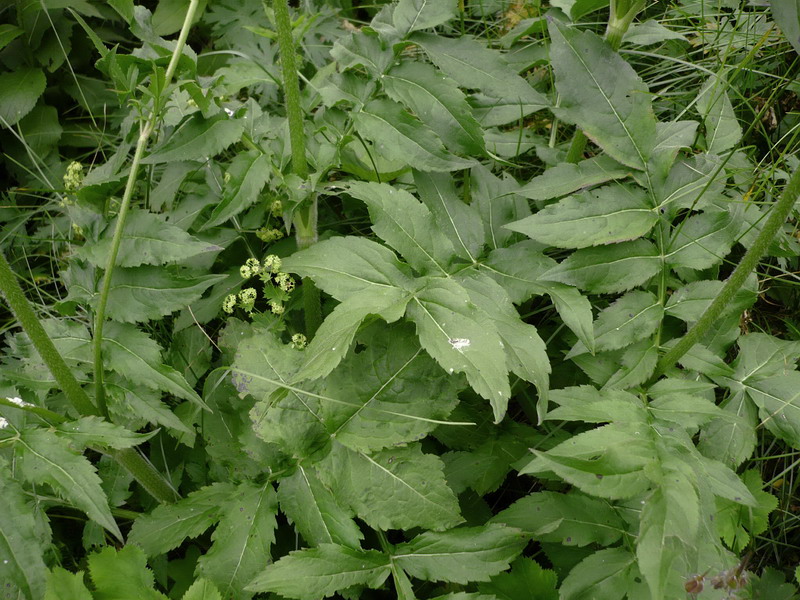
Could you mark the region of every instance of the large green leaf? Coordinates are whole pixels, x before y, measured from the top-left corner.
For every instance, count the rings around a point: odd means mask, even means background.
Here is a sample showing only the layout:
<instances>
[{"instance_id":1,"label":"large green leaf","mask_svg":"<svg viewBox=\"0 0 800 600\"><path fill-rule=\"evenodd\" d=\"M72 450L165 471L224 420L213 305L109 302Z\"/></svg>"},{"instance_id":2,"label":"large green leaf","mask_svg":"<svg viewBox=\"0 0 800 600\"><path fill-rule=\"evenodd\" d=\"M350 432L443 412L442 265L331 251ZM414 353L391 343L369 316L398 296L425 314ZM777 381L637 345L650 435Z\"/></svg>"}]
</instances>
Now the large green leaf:
<instances>
[{"instance_id":1,"label":"large green leaf","mask_svg":"<svg viewBox=\"0 0 800 600\"><path fill-rule=\"evenodd\" d=\"M322 421L320 404L322 400L311 384L305 383L303 388L290 385L300 365L299 352L281 343L271 331L260 331L238 344L236 356L231 369L233 383L239 393L252 395L257 400L250 414L255 432L265 441L276 443L286 452L299 457L309 456L326 447L331 441Z\"/></svg>"},{"instance_id":2,"label":"large green leaf","mask_svg":"<svg viewBox=\"0 0 800 600\"><path fill-rule=\"evenodd\" d=\"M0 74L0 126L9 127L17 123L34 108L38 99L44 91L46 86L46 77L41 69L19 68L14 70Z\"/></svg>"},{"instance_id":3,"label":"large green leaf","mask_svg":"<svg viewBox=\"0 0 800 600\"><path fill-rule=\"evenodd\" d=\"M108 546L89 556L88 561L92 580L95 587L94 600L166 600L166 596L154 590L154 574L147 566L147 560L145 554L136 546L128 545L117 551L114 547Z\"/></svg>"},{"instance_id":4,"label":"large green leaf","mask_svg":"<svg viewBox=\"0 0 800 600\"><path fill-rule=\"evenodd\" d=\"M84 583L84 575L83 570L73 574L60 567L55 567L47 574L47 590L44 596L44 600L93 600L93 596Z\"/></svg>"},{"instance_id":5,"label":"large green leaf","mask_svg":"<svg viewBox=\"0 0 800 600\"><path fill-rule=\"evenodd\" d=\"M546 600L558 600L558 577L554 570L544 569L532 559L520 557L512 564L511 571L498 574L492 577L490 582L478 584L479 590L498 600Z\"/></svg>"},{"instance_id":6,"label":"large green leaf","mask_svg":"<svg viewBox=\"0 0 800 600\"><path fill-rule=\"evenodd\" d=\"M483 262L478 265L478 269L487 274L503 287L511 300L516 304L520 304L533 296L545 294L549 291L550 282L540 281L541 276L546 272L556 266L556 262L542 252L542 245L529 239L504 248L494 249Z\"/></svg>"},{"instance_id":7,"label":"large green leaf","mask_svg":"<svg viewBox=\"0 0 800 600\"><path fill-rule=\"evenodd\" d=\"M705 269L721 262L730 251L736 237L736 221L733 214L727 211L703 212L691 217L677 228L666 251L665 259L670 265L695 269Z\"/></svg>"},{"instance_id":8,"label":"large green leaf","mask_svg":"<svg viewBox=\"0 0 800 600\"><path fill-rule=\"evenodd\" d=\"M566 195L586 187L596 185L610 181L627 177L631 174L631 170L608 156L602 154L576 163L561 163L548 169L543 174L533 178L518 191L520 195L535 200L548 200Z\"/></svg>"},{"instance_id":9,"label":"large green leaf","mask_svg":"<svg viewBox=\"0 0 800 600\"><path fill-rule=\"evenodd\" d=\"M182 229L166 222L158 215L139 209L132 209L127 217L123 234L121 240L116 265L122 267L136 267L142 265L161 265L173 262L178 262L204 252L222 250L219 246L202 241L187 233ZM76 253L77 257L85 259L95 266L102 267L106 266L111 247L116 220L107 227L97 243L83 245Z\"/></svg>"},{"instance_id":10,"label":"large green leaf","mask_svg":"<svg viewBox=\"0 0 800 600\"><path fill-rule=\"evenodd\" d=\"M197 572L213 582L225 597L250 598L244 588L263 567L265 559L269 557L276 527L277 499L272 483L258 485L243 482L236 487L221 506L219 523L211 537L212 545L198 561Z\"/></svg>"},{"instance_id":11,"label":"large green leaf","mask_svg":"<svg viewBox=\"0 0 800 600\"><path fill-rule=\"evenodd\" d=\"M550 55L556 77L556 86L561 100L556 114L561 118L577 125L612 157L623 164L641 170L645 169L656 139L656 123L647 86L629 64L610 48L608 44L593 32L571 28L552 19L549 27L552 41Z\"/></svg>"},{"instance_id":12,"label":"large green leaf","mask_svg":"<svg viewBox=\"0 0 800 600\"><path fill-rule=\"evenodd\" d=\"M454 383L419 346L412 332L406 326L381 329L367 340L367 349L351 355L323 382L320 395L333 399L323 403L320 414L332 438L355 450L370 452L420 439L441 424L458 402Z\"/></svg>"},{"instance_id":13,"label":"large green leaf","mask_svg":"<svg viewBox=\"0 0 800 600\"><path fill-rule=\"evenodd\" d=\"M442 24L455 17L457 10L457 0L400 0L394 10L393 15L393 25L403 37L412 32L417 30L434 27Z\"/></svg>"},{"instance_id":14,"label":"large green leaf","mask_svg":"<svg viewBox=\"0 0 800 600\"><path fill-rule=\"evenodd\" d=\"M619 184L607 186L568 197L523 220L505 225L511 230L521 232L539 242L562 248L581 248L635 239L647 233L659 219L658 214L653 210L644 189Z\"/></svg>"},{"instance_id":15,"label":"large green leaf","mask_svg":"<svg viewBox=\"0 0 800 600\"><path fill-rule=\"evenodd\" d=\"M332 371L346 355L358 330L369 315L378 315L388 322L393 322L403 316L406 306L412 295L408 292L399 288L379 288L370 290L368 294L354 295L335 307L323 322L303 354L303 365L293 378L298 381L323 377Z\"/></svg>"},{"instance_id":16,"label":"large green leaf","mask_svg":"<svg viewBox=\"0 0 800 600\"><path fill-rule=\"evenodd\" d=\"M784 34L786 38L798 54L800 54L800 2L797 0L770 1L770 5L774 19Z\"/></svg>"},{"instance_id":17,"label":"large green leaf","mask_svg":"<svg viewBox=\"0 0 800 600\"><path fill-rule=\"evenodd\" d=\"M412 281L408 273L408 269L389 248L362 237L347 236L333 238L319 242L309 248L294 254L283 261L284 270L299 274L304 277L311 277L322 290L341 301L351 296L367 293L376 288L389 289L402 288L411 289Z\"/></svg>"},{"instance_id":18,"label":"large green leaf","mask_svg":"<svg viewBox=\"0 0 800 600\"><path fill-rule=\"evenodd\" d=\"M649 241L641 239L595 248L578 250L557 266L545 273L541 278L574 286L593 293L616 293L628 290L644 282L658 272L661 267L661 258L656 247Z\"/></svg>"},{"instance_id":19,"label":"large green leaf","mask_svg":"<svg viewBox=\"0 0 800 600\"><path fill-rule=\"evenodd\" d=\"M712 154L720 154L735 147L742 137L742 129L739 123L727 93L728 82L723 73L710 77L699 92L697 100L697 109L703 119L706 137L706 150Z\"/></svg>"},{"instance_id":20,"label":"large green leaf","mask_svg":"<svg viewBox=\"0 0 800 600\"><path fill-rule=\"evenodd\" d=\"M278 489L278 499L282 510L307 542L312 545L331 543L358 549L363 535L350 515L337 501L330 491L319 480L314 471L299 465L294 474L281 480Z\"/></svg>"},{"instance_id":21,"label":"large green leaf","mask_svg":"<svg viewBox=\"0 0 800 600\"><path fill-rule=\"evenodd\" d=\"M483 222L487 243L492 248L498 248L506 246L511 242L522 238L518 235L503 226L532 214L527 201L518 194L520 187L514 178L506 174L501 178L497 177L488 169L482 165L478 165L471 170L471 181L472 205L477 208Z\"/></svg>"},{"instance_id":22,"label":"large green leaf","mask_svg":"<svg viewBox=\"0 0 800 600\"><path fill-rule=\"evenodd\" d=\"M355 128L362 136L372 142L382 156L391 160L397 160L423 171L450 171L472 167L473 161L460 158L448 152L441 140L429 127L411 115L399 104L391 100L371 100L360 112L354 115Z\"/></svg>"},{"instance_id":23,"label":"large green leaf","mask_svg":"<svg viewBox=\"0 0 800 600\"><path fill-rule=\"evenodd\" d=\"M48 484L60 496L87 514L90 519L105 528L121 541L122 535L110 511L107 498L100 484L100 480L93 465L81 454L72 449L68 441L45 429L29 429L22 432L15 446L18 450L16 465L25 480L35 484Z\"/></svg>"},{"instance_id":24,"label":"large green leaf","mask_svg":"<svg viewBox=\"0 0 800 600\"><path fill-rule=\"evenodd\" d=\"M116 268L113 274L108 299L107 318L126 323L141 322L166 316L192 303L201 297L205 290L226 277L222 275L185 276L176 274L162 267L144 266L129 268ZM100 297L90 273L80 274L78 269L69 269L67 274L70 292L69 299L96 304Z\"/></svg>"},{"instance_id":25,"label":"large green leaf","mask_svg":"<svg viewBox=\"0 0 800 600\"><path fill-rule=\"evenodd\" d=\"M420 535L408 542L396 546L392 559L410 575L420 579L453 582L463 584L472 581L488 581L490 577L507 569L511 561L515 559L527 544L527 537L516 529L496 524L492 524L479 527L464 527L441 533L427 532Z\"/></svg>"},{"instance_id":26,"label":"large green leaf","mask_svg":"<svg viewBox=\"0 0 800 600\"><path fill-rule=\"evenodd\" d=\"M569 546L585 546L594 542L607 547L619 540L625 534L625 524L615 509L607 501L587 496L578 492L564 494L553 492L537 492L522 498L492 518L493 522L503 523L522 530L538 541L559 543Z\"/></svg>"},{"instance_id":27,"label":"large green leaf","mask_svg":"<svg viewBox=\"0 0 800 600\"><path fill-rule=\"evenodd\" d=\"M177 547L187 538L197 537L219 520L225 503L235 491L235 487L229 483L214 483L189 494L188 496L173 504L162 504L149 513L134 521L128 538L129 543L141 547L148 556L156 556L167 552Z\"/></svg>"},{"instance_id":28,"label":"large green leaf","mask_svg":"<svg viewBox=\"0 0 800 600\"><path fill-rule=\"evenodd\" d=\"M247 589L254 592L273 592L283 597L301 600L320 600L325 597L332 596L335 592L355 586L380 587L389 575L391 570L389 556L374 550L357 550L334 544L323 544L315 548L301 550L293 552L271 565L251 582Z\"/></svg>"},{"instance_id":29,"label":"large green leaf","mask_svg":"<svg viewBox=\"0 0 800 600\"><path fill-rule=\"evenodd\" d=\"M418 292L408 306L408 316L416 325L422 347L448 372L464 373L473 389L492 404L496 421L501 420L506 411L510 391L505 354L497 330L484 320L482 314L472 302L466 290L450 279L429 278L424 288Z\"/></svg>"},{"instance_id":30,"label":"large green leaf","mask_svg":"<svg viewBox=\"0 0 800 600\"><path fill-rule=\"evenodd\" d=\"M452 38L426 33L415 33L410 39L425 50L432 62L462 87L481 90L488 95L499 98L510 98L517 102L545 107L549 105L547 99L533 88L528 82L517 74L505 61L502 54L469 37Z\"/></svg>"},{"instance_id":31,"label":"large green leaf","mask_svg":"<svg viewBox=\"0 0 800 600\"><path fill-rule=\"evenodd\" d=\"M384 90L390 98L403 104L440 137L447 147L457 152L468 154L480 154L484 148L482 129L474 117L464 94L458 88L455 82L446 77L433 66L422 62L402 62L382 78ZM435 0L418 0L431 3Z\"/></svg>"},{"instance_id":32,"label":"large green leaf","mask_svg":"<svg viewBox=\"0 0 800 600\"><path fill-rule=\"evenodd\" d=\"M107 367L133 382L149 389L165 391L178 397L191 401L200 406L204 405L202 399L178 372L164 364L158 344L134 325L113 322L109 322L104 329L103 351Z\"/></svg>"},{"instance_id":33,"label":"large green leaf","mask_svg":"<svg viewBox=\"0 0 800 600\"><path fill-rule=\"evenodd\" d=\"M784 374L755 380L747 383L746 388L747 394L759 408L759 416L764 426L775 435L794 447L800 447L800 372L792 371Z\"/></svg>"},{"instance_id":34,"label":"large green leaf","mask_svg":"<svg viewBox=\"0 0 800 600\"><path fill-rule=\"evenodd\" d=\"M626 597L628 584L639 574L636 568L636 557L623 547L601 549L584 559L573 568L562 583L560 590L560 599L565 600L585 600L588 596L594 600L622 600Z\"/></svg>"},{"instance_id":35,"label":"large green leaf","mask_svg":"<svg viewBox=\"0 0 800 600\"><path fill-rule=\"evenodd\" d=\"M250 151L236 156L229 167L228 171L230 178L226 176L226 180L223 190L222 197L215 207L207 222L203 224L202 230L222 224L251 206L257 201L261 191L270 178L272 168L269 156L258 151Z\"/></svg>"},{"instance_id":36,"label":"large green leaf","mask_svg":"<svg viewBox=\"0 0 800 600\"><path fill-rule=\"evenodd\" d=\"M456 496L446 484L440 459L436 455L423 454L419 444L415 444L386 449L372 455L351 450L335 442L329 455L318 463L318 475L338 500L345 502L355 511L357 516L373 528L384 529L406 529L421 527L439 531L455 526L462 521Z\"/></svg>"},{"instance_id":37,"label":"large green leaf","mask_svg":"<svg viewBox=\"0 0 800 600\"><path fill-rule=\"evenodd\" d=\"M244 130L244 125L239 121L227 118L226 114L210 119L205 119L197 115L190 117L186 122L170 135L164 143L157 147L146 157L140 161L144 164L154 164L190 160L205 160L218 154L235 142L239 140Z\"/></svg>"},{"instance_id":38,"label":"large green leaf","mask_svg":"<svg viewBox=\"0 0 800 600\"><path fill-rule=\"evenodd\" d=\"M655 332L663 317L663 308L654 294L640 290L627 293L601 312L594 324L594 342L596 351L606 351L622 348L648 337ZM589 351L581 341L567 354L567 359Z\"/></svg>"},{"instance_id":39,"label":"large green leaf","mask_svg":"<svg viewBox=\"0 0 800 600\"><path fill-rule=\"evenodd\" d=\"M469 261L474 262L480 253L485 241L485 235L480 216L475 207L466 204L458 197L452 177L447 174L427 173L419 171L414 171L414 179L420 199L432 213L437 229L443 232L450 240L458 256Z\"/></svg>"},{"instance_id":40,"label":"large green leaf","mask_svg":"<svg viewBox=\"0 0 800 600\"><path fill-rule=\"evenodd\" d=\"M434 224L431 213L426 206L406 191L386 184L358 182L348 185L347 190L350 195L363 201L369 208L373 231L404 257L412 267L423 273L447 274L447 268L455 252L450 240Z\"/></svg>"},{"instance_id":41,"label":"large green leaf","mask_svg":"<svg viewBox=\"0 0 800 600\"><path fill-rule=\"evenodd\" d=\"M4 463L0 463L0 501L3 507L3 517L0 521L0 579L3 583L3 593L14 598L40 598L44 595L46 567L43 560L44 550L41 540L37 534L37 529L31 507L26 503L23 489L11 476L11 472L6 468Z\"/></svg>"},{"instance_id":42,"label":"large green leaf","mask_svg":"<svg viewBox=\"0 0 800 600\"><path fill-rule=\"evenodd\" d=\"M667 210L672 215L682 208L688 208L694 210L699 210L708 206L716 199L720 197L725 185L727 174L725 170L720 168L720 164L716 156L705 154L696 154L675 163L664 178L659 177L653 183L653 190L660 209Z\"/></svg>"}]
</instances>

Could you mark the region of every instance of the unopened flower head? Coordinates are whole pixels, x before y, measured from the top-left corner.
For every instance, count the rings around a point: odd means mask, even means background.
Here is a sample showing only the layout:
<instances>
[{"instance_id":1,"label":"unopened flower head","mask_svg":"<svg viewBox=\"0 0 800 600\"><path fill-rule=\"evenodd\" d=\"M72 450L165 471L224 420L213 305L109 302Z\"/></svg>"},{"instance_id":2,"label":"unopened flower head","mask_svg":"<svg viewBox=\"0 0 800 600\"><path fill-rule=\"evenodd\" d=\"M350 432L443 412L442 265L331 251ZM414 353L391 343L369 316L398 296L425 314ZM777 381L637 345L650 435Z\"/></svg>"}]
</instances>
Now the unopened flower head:
<instances>
[{"instance_id":1,"label":"unopened flower head","mask_svg":"<svg viewBox=\"0 0 800 600\"><path fill-rule=\"evenodd\" d=\"M84 178L84 166L79 162L73 161L68 166L65 174L63 178L64 186L67 191L73 192L80 188Z\"/></svg>"},{"instance_id":2,"label":"unopened flower head","mask_svg":"<svg viewBox=\"0 0 800 600\"><path fill-rule=\"evenodd\" d=\"M276 255L268 255L263 262L263 270L267 272L274 273L279 273L282 263L281 259Z\"/></svg>"},{"instance_id":3,"label":"unopened flower head","mask_svg":"<svg viewBox=\"0 0 800 600\"><path fill-rule=\"evenodd\" d=\"M227 313L232 313L236 305L237 301L237 296L234 294L228 294L223 301L222 306L223 311Z\"/></svg>"},{"instance_id":4,"label":"unopened flower head","mask_svg":"<svg viewBox=\"0 0 800 600\"><path fill-rule=\"evenodd\" d=\"M269 306L271 310L274 314L279 315L283 314L285 310L284 306L279 301L275 300L269 300Z\"/></svg>"},{"instance_id":5,"label":"unopened flower head","mask_svg":"<svg viewBox=\"0 0 800 600\"><path fill-rule=\"evenodd\" d=\"M303 349L307 344L307 339L305 335L301 333L297 333L292 336L292 347L296 349Z\"/></svg>"},{"instance_id":6,"label":"unopened flower head","mask_svg":"<svg viewBox=\"0 0 800 600\"><path fill-rule=\"evenodd\" d=\"M270 207L270 211L273 213L281 213L283 209L281 200L280 199L276 199L271 203Z\"/></svg>"},{"instance_id":7,"label":"unopened flower head","mask_svg":"<svg viewBox=\"0 0 800 600\"><path fill-rule=\"evenodd\" d=\"M275 282L282 291L289 293L293 291L295 287L295 282L293 278L287 273L280 272L275 277Z\"/></svg>"},{"instance_id":8,"label":"unopened flower head","mask_svg":"<svg viewBox=\"0 0 800 600\"><path fill-rule=\"evenodd\" d=\"M257 295L256 289L252 288L245 288L239 292L239 303L242 309L248 312L251 312L254 306Z\"/></svg>"},{"instance_id":9,"label":"unopened flower head","mask_svg":"<svg viewBox=\"0 0 800 600\"><path fill-rule=\"evenodd\" d=\"M240 274L242 278L247 279L258 274L261 270L261 265L258 259L253 258L249 258L240 268Z\"/></svg>"},{"instance_id":10,"label":"unopened flower head","mask_svg":"<svg viewBox=\"0 0 800 600\"><path fill-rule=\"evenodd\" d=\"M2 417L0 417L0 429L4 429L8 427L9 423L6 418Z\"/></svg>"},{"instance_id":11,"label":"unopened flower head","mask_svg":"<svg viewBox=\"0 0 800 600\"><path fill-rule=\"evenodd\" d=\"M269 243L280 239L284 236L283 232L280 229L263 227L256 231L256 235L261 241Z\"/></svg>"}]
</instances>

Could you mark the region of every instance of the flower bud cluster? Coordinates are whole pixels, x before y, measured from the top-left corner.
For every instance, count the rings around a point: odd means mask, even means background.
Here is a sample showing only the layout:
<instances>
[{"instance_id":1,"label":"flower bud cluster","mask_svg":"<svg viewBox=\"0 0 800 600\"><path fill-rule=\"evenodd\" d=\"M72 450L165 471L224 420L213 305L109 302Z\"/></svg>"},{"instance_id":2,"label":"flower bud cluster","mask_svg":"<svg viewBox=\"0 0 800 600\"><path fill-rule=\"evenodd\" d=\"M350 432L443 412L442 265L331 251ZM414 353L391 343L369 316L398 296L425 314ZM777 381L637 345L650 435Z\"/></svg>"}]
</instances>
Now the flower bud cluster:
<instances>
[{"instance_id":1,"label":"flower bud cluster","mask_svg":"<svg viewBox=\"0 0 800 600\"><path fill-rule=\"evenodd\" d=\"M256 231L256 235L262 242L268 243L279 240L285 236L282 231L276 228L262 227Z\"/></svg>"},{"instance_id":2,"label":"flower bud cluster","mask_svg":"<svg viewBox=\"0 0 800 600\"><path fill-rule=\"evenodd\" d=\"M81 186L84 179L84 167L80 162L74 161L68 165L65 176L63 178L64 188L69 192L76 192Z\"/></svg>"},{"instance_id":3,"label":"flower bud cluster","mask_svg":"<svg viewBox=\"0 0 800 600\"><path fill-rule=\"evenodd\" d=\"M281 258L276 255L268 255L261 261L254 258L248 259L240 268L240 274L244 280L257 276L263 284L262 292L270 311L276 315L282 315L285 310L284 302L288 299L296 284L292 276L280 270L282 265ZM238 294L230 294L223 300L222 307L223 311L230 314L237 306L248 313L253 311L258 294L254 287L243 288Z\"/></svg>"}]
</instances>

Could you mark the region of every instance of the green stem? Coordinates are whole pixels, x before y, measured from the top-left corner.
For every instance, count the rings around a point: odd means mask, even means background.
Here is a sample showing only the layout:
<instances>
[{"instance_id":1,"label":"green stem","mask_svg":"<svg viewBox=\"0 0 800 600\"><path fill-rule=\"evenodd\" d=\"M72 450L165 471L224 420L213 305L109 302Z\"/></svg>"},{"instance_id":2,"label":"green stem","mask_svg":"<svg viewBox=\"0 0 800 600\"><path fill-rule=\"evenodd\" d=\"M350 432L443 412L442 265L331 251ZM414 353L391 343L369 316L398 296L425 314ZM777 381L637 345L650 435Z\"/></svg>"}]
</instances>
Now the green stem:
<instances>
[{"instance_id":1,"label":"green stem","mask_svg":"<svg viewBox=\"0 0 800 600\"><path fill-rule=\"evenodd\" d=\"M654 381L689 351L702 337L716 321L741 287L767 251L770 244L790 213L800 193L800 167L792 175L779 200L773 207L761 231L753 243L716 297L691 329L659 361L651 381Z\"/></svg>"},{"instance_id":2,"label":"green stem","mask_svg":"<svg viewBox=\"0 0 800 600\"><path fill-rule=\"evenodd\" d=\"M284 97L290 136L292 172L304 181L310 176L306 157L306 144L297 67L297 58L287 0L273 0L273 6L281 63ZM301 251L317 242L317 198L313 195L308 206L298 211L294 219L297 244ZM304 313L307 338L311 339L322 322L320 294L314 283L308 278L303 278Z\"/></svg>"},{"instance_id":3,"label":"green stem","mask_svg":"<svg viewBox=\"0 0 800 600\"><path fill-rule=\"evenodd\" d=\"M157 98L147 122L140 132L120 206L109 254L101 286L100 295L95 315L93 338L93 351L95 394L98 409L101 415L108 418L108 411L105 398L103 358L102 351L103 330L112 277L134 190L142 157L159 115L160 98ZM165 87L170 83L174 75L199 4L199 0L190 0L181 30L165 74L164 83Z\"/></svg>"},{"instance_id":4,"label":"green stem","mask_svg":"<svg viewBox=\"0 0 800 600\"><path fill-rule=\"evenodd\" d=\"M0 287L13 313L29 337L48 368L70 403L81 416L97 415L98 411L69 368L44 329L18 282L4 255L0 252Z\"/></svg>"},{"instance_id":5,"label":"green stem","mask_svg":"<svg viewBox=\"0 0 800 600\"><path fill-rule=\"evenodd\" d=\"M92 403L88 396L69 368L44 329L18 283L14 274L4 256L0 252L0 289L5 297L12 312L20 323L73 408L82 416L98 415L99 411ZM136 480L159 502L173 502L176 498L176 493L169 484L155 468L144 460L134 448L124 450L103 450L131 473ZM30 407L32 411L41 416L54 422L64 422L63 417L45 409Z\"/></svg>"},{"instance_id":6,"label":"green stem","mask_svg":"<svg viewBox=\"0 0 800 600\"><path fill-rule=\"evenodd\" d=\"M606 40L614 52L619 50L624 36L636 15L644 8L645 2L636 0L631 7L628 0L612 0L609 18L605 35ZM567 153L566 162L577 163L582 159L587 142L587 138L581 129L577 129L574 134Z\"/></svg>"}]
</instances>

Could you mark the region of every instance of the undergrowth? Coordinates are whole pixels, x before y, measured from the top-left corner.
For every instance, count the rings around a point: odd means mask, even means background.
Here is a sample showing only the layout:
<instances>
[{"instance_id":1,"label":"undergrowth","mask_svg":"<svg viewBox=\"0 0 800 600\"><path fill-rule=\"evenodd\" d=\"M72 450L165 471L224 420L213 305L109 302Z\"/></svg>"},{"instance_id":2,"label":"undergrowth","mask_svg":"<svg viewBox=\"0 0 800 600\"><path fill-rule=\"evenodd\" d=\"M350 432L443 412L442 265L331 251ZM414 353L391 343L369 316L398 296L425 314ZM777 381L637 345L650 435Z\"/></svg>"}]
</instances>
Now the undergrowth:
<instances>
[{"instance_id":1,"label":"undergrowth","mask_svg":"<svg viewBox=\"0 0 800 600\"><path fill-rule=\"evenodd\" d=\"M135 5L131 0L6 3L0 10L0 116L4 189L0 210L0 315L0 597L31 600L285 598L492 600L790 599L796 597L800 541L800 372L797 212L800 3L727 0L401 0L373 4L339 0L163 0Z\"/></svg>"}]
</instances>

